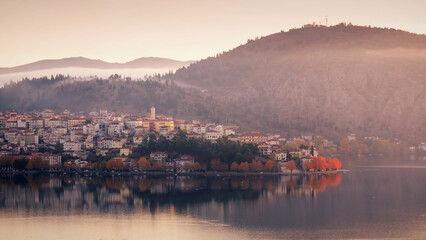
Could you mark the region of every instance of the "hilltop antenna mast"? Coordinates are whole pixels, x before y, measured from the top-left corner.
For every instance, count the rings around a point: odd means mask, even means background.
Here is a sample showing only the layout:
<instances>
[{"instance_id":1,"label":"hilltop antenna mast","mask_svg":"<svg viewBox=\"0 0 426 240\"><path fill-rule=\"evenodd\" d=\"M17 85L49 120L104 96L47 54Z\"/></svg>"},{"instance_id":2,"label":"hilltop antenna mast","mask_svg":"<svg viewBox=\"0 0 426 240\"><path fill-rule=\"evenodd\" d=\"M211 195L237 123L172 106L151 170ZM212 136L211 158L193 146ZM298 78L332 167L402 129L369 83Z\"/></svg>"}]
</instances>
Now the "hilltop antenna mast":
<instances>
[{"instance_id":1,"label":"hilltop antenna mast","mask_svg":"<svg viewBox=\"0 0 426 240\"><path fill-rule=\"evenodd\" d=\"M328 16L326 16L326 26L328 26Z\"/></svg>"}]
</instances>

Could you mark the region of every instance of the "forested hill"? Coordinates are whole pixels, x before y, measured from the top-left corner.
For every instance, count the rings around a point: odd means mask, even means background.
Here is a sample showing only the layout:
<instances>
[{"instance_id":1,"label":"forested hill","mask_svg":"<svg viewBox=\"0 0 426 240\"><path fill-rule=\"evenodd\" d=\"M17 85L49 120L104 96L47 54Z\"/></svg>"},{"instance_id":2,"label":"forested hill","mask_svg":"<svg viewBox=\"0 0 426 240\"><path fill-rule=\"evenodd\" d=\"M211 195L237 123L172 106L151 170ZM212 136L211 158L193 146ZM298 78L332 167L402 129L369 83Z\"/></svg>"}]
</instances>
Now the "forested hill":
<instances>
[{"instance_id":1,"label":"forested hill","mask_svg":"<svg viewBox=\"0 0 426 240\"><path fill-rule=\"evenodd\" d=\"M221 121L217 116L224 110L219 110L220 105L210 98L203 97L201 92L188 89L183 89L171 84L162 84L156 81L139 81L125 80L118 76L112 76L108 79L103 80L99 79L88 81L76 81L59 75L52 79L46 78L34 79L30 80L26 79L17 83L12 83L0 89L0 111L4 111L13 109L20 112L25 111L38 111L48 108L57 111L62 111L66 109L76 112L82 111L86 113L95 110L105 109L120 113L143 114L147 113L152 106L155 106L160 114L189 119L193 118L203 120L209 119L213 121Z\"/></svg>"},{"instance_id":2,"label":"forested hill","mask_svg":"<svg viewBox=\"0 0 426 240\"><path fill-rule=\"evenodd\" d=\"M251 127L272 130L282 130L286 132L304 131L327 135L354 133L364 136L396 137L411 141L426 141L426 36L414 34L398 30L364 27L341 24L333 27L317 26L309 26L275 34L249 41L245 44L215 57L208 58L181 69L166 78L186 83L206 90L207 94L247 112L258 112L262 114L257 119L247 116Z\"/></svg>"}]
</instances>

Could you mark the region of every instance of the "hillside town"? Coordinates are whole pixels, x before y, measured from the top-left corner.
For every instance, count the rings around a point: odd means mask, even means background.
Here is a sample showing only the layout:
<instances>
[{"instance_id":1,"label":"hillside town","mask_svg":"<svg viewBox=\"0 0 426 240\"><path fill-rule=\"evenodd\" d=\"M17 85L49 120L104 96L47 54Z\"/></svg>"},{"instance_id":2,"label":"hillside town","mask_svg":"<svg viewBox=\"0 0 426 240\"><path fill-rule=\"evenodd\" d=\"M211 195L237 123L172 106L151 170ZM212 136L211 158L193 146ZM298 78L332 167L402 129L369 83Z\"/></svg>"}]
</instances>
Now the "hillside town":
<instances>
[{"instance_id":1,"label":"hillside town","mask_svg":"<svg viewBox=\"0 0 426 240\"><path fill-rule=\"evenodd\" d=\"M258 132L240 132L237 125L224 125L194 120L184 120L156 114L156 108L152 107L149 114L139 116L113 113L103 110L96 112L90 112L88 116L72 113L67 110L60 113L56 113L47 109L39 113L33 112L25 112L21 114L14 111L8 111L0 114L0 156L26 156L30 158L36 156L47 162L49 168L56 168L81 169L101 160L106 160L113 165L114 161L120 162L119 169L138 169L138 164L145 164L140 162L142 156L150 166L156 163L162 167L157 166L158 170L173 168L174 171L188 171L192 169L206 169L208 166L197 166L198 160L196 156L184 154L170 154L164 151L154 151L143 154L135 154L138 148L150 138L172 140L180 133L185 133L186 138L203 139L215 143L219 140L224 138L239 145L250 144L258 148L252 152L256 155L247 160L260 162L260 170L267 161L271 161L276 171L286 171L295 169L288 169L287 162L291 160L297 160L297 168L302 169L306 168L304 162L325 153L331 155L337 152L338 145L333 142L309 133L289 139L284 138L278 134L262 134ZM230 166L218 167L217 170L237 169L229 162ZM354 141L356 136L348 134L347 141ZM426 145L419 145L419 147L426 147ZM243 164L237 167L244 168ZM319 145L317 139L321 140Z\"/></svg>"}]
</instances>

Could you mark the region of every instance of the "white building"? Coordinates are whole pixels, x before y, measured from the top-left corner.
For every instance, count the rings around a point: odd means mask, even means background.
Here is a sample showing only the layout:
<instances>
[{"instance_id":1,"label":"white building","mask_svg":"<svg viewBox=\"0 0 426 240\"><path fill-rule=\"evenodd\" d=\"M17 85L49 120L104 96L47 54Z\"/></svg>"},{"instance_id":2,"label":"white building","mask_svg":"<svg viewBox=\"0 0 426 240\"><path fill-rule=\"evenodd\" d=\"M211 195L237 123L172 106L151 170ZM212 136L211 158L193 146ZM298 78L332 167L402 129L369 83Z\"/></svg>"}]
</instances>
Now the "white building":
<instances>
[{"instance_id":1,"label":"white building","mask_svg":"<svg viewBox=\"0 0 426 240\"><path fill-rule=\"evenodd\" d=\"M224 135L227 136L232 135L236 135L236 133L235 129L229 128L225 129L224 130Z\"/></svg>"},{"instance_id":2,"label":"white building","mask_svg":"<svg viewBox=\"0 0 426 240\"><path fill-rule=\"evenodd\" d=\"M199 134L205 134L206 132L206 126L204 125L197 124L193 126L192 131Z\"/></svg>"},{"instance_id":3,"label":"white building","mask_svg":"<svg viewBox=\"0 0 426 240\"><path fill-rule=\"evenodd\" d=\"M138 127L142 126L142 119L129 119L125 121L125 126L131 129L136 129L134 128Z\"/></svg>"},{"instance_id":4,"label":"white building","mask_svg":"<svg viewBox=\"0 0 426 240\"><path fill-rule=\"evenodd\" d=\"M208 140L215 141L222 137L222 133L218 131L214 130L208 130L205 135L206 139Z\"/></svg>"},{"instance_id":5,"label":"white building","mask_svg":"<svg viewBox=\"0 0 426 240\"><path fill-rule=\"evenodd\" d=\"M272 146L267 144L260 144L259 146L258 144L259 153L262 155L267 156L272 154Z\"/></svg>"},{"instance_id":6,"label":"white building","mask_svg":"<svg viewBox=\"0 0 426 240\"><path fill-rule=\"evenodd\" d=\"M63 146L63 150L65 151L78 152L82 150L81 145L81 143L80 142L68 141L66 142L64 142Z\"/></svg>"},{"instance_id":7,"label":"white building","mask_svg":"<svg viewBox=\"0 0 426 240\"><path fill-rule=\"evenodd\" d=\"M161 163L163 163L167 160L168 154L165 152L153 152L150 154L150 158Z\"/></svg>"},{"instance_id":8,"label":"white building","mask_svg":"<svg viewBox=\"0 0 426 240\"><path fill-rule=\"evenodd\" d=\"M119 136L122 132L124 125L123 123L116 121L112 121L108 126L108 130L107 135L110 136Z\"/></svg>"}]
</instances>

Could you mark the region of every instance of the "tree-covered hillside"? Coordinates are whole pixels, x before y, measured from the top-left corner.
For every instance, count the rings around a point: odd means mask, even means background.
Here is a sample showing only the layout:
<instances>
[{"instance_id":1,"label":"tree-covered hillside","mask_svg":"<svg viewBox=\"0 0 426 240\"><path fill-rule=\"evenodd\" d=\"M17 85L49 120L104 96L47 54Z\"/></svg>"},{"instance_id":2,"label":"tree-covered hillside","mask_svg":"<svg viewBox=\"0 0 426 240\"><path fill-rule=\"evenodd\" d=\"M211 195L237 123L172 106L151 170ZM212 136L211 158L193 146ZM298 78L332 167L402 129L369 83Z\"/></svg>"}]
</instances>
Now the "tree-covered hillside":
<instances>
[{"instance_id":1,"label":"tree-covered hillside","mask_svg":"<svg viewBox=\"0 0 426 240\"><path fill-rule=\"evenodd\" d=\"M350 133L355 133L359 136L368 136L395 137L410 141L424 141L426 137L426 93L426 36L392 29L382 29L341 24L333 27L311 26L274 34L254 40L250 40L245 44L215 57L208 58L181 69L174 74L168 75L167 79L186 83L205 90L208 95L213 96L231 106L248 111L261 113L260 119L249 126L256 128L266 122L270 124L268 130L282 129L286 132L308 131L326 136L344 135Z\"/></svg>"},{"instance_id":2,"label":"tree-covered hillside","mask_svg":"<svg viewBox=\"0 0 426 240\"><path fill-rule=\"evenodd\" d=\"M66 109L76 112L83 111L87 113L93 110L105 109L121 113L143 114L149 112L150 107L155 106L159 113L176 117L207 119L219 121L219 106L209 97L205 97L198 91L183 89L171 84L162 84L156 81L135 81L128 79L126 80L117 75L112 76L108 79L97 79L89 81L78 81L62 76L57 76L53 78L30 79L25 79L17 83L10 84L0 89L0 111L4 111L13 109L17 111L38 111L48 108L57 111L62 111Z\"/></svg>"}]
</instances>

